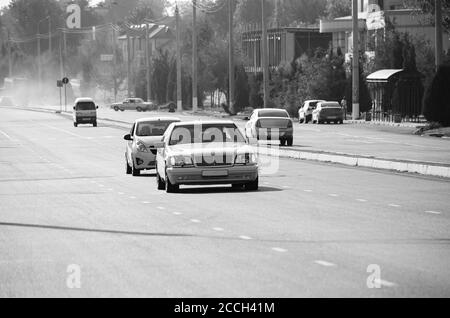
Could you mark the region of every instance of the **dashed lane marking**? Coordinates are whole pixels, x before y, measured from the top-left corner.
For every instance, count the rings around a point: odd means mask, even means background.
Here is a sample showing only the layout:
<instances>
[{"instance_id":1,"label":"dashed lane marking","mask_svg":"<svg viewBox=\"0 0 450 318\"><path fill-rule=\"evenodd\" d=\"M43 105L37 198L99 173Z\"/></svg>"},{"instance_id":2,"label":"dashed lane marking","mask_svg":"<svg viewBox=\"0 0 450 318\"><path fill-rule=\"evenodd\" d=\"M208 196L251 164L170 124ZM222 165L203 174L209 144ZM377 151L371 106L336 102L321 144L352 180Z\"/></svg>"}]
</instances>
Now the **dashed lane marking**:
<instances>
[{"instance_id":1,"label":"dashed lane marking","mask_svg":"<svg viewBox=\"0 0 450 318\"><path fill-rule=\"evenodd\" d=\"M321 260L316 260L315 263L322 266L328 267L332 267L336 266L336 264L329 262Z\"/></svg>"},{"instance_id":2,"label":"dashed lane marking","mask_svg":"<svg viewBox=\"0 0 450 318\"><path fill-rule=\"evenodd\" d=\"M374 282L376 284L378 284L382 286L389 287L394 287L398 284L395 284L395 283L380 279L375 279Z\"/></svg>"},{"instance_id":3,"label":"dashed lane marking","mask_svg":"<svg viewBox=\"0 0 450 318\"><path fill-rule=\"evenodd\" d=\"M434 211L428 210L429 211L425 211L425 213L437 215L440 215L442 213L438 211Z\"/></svg>"}]
</instances>

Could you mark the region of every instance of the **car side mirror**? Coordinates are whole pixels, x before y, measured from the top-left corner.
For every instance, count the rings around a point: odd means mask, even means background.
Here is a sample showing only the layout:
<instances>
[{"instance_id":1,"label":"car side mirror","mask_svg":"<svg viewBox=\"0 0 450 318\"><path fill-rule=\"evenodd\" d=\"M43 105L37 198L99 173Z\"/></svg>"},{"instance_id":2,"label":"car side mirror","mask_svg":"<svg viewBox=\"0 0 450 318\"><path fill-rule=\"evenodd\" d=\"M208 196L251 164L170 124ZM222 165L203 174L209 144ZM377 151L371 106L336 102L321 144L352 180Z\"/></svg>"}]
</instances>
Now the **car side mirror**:
<instances>
[{"instance_id":1,"label":"car side mirror","mask_svg":"<svg viewBox=\"0 0 450 318\"><path fill-rule=\"evenodd\" d=\"M128 134L124 136L124 140L128 141L132 141L133 139L130 134Z\"/></svg>"},{"instance_id":2,"label":"car side mirror","mask_svg":"<svg viewBox=\"0 0 450 318\"><path fill-rule=\"evenodd\" d=\"M163 142L158 142L154 144L154 147L157 149L161 149L165 147L165 143Z\"/></svg>"}]
</instances>

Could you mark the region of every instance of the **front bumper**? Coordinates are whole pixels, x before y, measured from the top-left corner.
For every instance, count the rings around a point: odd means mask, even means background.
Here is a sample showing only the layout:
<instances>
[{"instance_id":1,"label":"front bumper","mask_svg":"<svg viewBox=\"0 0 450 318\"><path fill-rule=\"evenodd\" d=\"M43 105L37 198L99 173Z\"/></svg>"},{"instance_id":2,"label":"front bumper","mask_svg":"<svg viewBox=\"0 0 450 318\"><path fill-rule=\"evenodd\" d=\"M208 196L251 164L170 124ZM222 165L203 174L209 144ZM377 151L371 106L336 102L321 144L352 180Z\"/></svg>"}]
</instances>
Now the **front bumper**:
<instances>
[{"instance_id":1,"label":"front bumper","mask_svg":"<svg viewBox=\"0 0 450 318\"><path fill-rule=\"evenodd\" d=\"M137 169L142 170L155 169L156 165L156 155L150 152L146 153L147 152L136 152L132 154L133 163L136 168Z\"/></svg>"},{"instance_id":2,"label":"front bumper","mask_svg":"<svg viewBox=\"0 0 450 318\"><path fill-rule=\"evenodd\" d=\"M175 185L199 185L222 184L243 184L255 181L258 176L258 165L238 166L206 168L199 167L181 168L167 168L167 176L171 183Z\"/></svg>"}]
</instances>

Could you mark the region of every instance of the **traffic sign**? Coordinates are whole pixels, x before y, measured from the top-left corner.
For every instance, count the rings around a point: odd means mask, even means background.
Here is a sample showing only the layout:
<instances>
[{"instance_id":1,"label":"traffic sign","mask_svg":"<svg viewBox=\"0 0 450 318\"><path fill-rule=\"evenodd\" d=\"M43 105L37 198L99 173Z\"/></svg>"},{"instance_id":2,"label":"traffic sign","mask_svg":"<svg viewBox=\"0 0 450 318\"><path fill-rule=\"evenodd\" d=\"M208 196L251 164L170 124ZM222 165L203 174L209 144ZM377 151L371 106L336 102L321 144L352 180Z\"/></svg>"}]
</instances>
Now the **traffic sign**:
<instances>
[{"instance_id":1,"label":"traffic sign","mask_svg":"<svg viewBox=\"0 0 450 318\"><path fill-rule=\"evenodd\" d=\"M66 77L65 76L62 80L62 83L66 85L67 84L69 83L69 79Z\"/></svg>"}]
</instances>

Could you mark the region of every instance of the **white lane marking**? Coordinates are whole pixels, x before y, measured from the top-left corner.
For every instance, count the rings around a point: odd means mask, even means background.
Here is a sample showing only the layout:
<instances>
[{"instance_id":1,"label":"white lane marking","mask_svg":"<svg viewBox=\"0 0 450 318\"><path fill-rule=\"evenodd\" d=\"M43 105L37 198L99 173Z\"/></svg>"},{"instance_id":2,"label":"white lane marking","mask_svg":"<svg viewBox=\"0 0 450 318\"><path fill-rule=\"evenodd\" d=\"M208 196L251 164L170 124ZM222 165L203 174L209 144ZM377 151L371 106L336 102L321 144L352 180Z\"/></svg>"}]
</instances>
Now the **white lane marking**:
<instances>
[{"instance_id":1,"label":"white lane marking","mask_svg":"<svg viewBox=\"0 0 450 318\"><path fill-rule=\"evenodd\" d=\"M165 208L161 206L158 206L157 209L161 210L165 210Z\"/></svg>"},{"instance_id":2,"label":"white lane marking","mask_svg":"<svg viewBox=\"0 0 450 318\"><path fill-rule=\"evenodd\" d=\"M190 221L193 223L201 223L201 221L196 219L191 219Z\"/></svg>"},{"instance_id":3,"label":"white lane marking","mask_svg":"<svg viewBox=\"0 0 450 318\"><path fill-rule=\"evenodd\" d=\"M389 204L388 206L397 208L401 206L400 205L394 204Z\"/></svg>"},{"instance_id":4,"label":"white lane marking","mask_svg":"<svg viewBox=\"0 0 450 318\"><path fill-rule=\"evenodd\" d=\"M218 227L214 227L213 230L215 231L222 232L225 230L222 228Z\"/></svg>"},{"instance_id":5,"label":"white lane marking","mask_svg":"<svg viewBox=\"0 0 450 318\"><path fill-rule=\"evenodd\" d=\"M248 236L243 235L238 237L241 239L244 240L251 240L252 238Z\"/></svg>"},{"instance_id":6,"label":"white lane marking","mask_svg":"<svg viewBox=\"0 0 450 318\"><path fill-rule=\"evenodd\" d=\"M12 138L6 133L0 130L0 133L6 137L7 139L12 140Z\"/></svg>"},{"instance_id":7,"label":"white lane marking","mask_svg":"<svg viewBox=\"0 0 450 318\"><path fill-rule=\"evenodd\" d=\"M363 202L367 202L367 200L365 199L356 199L356 201Z\"/></svg>"},{"instance_id":8,"label":"white lane marking","mask_svg":"<svg viewBox=\"0 0 450 318\"><path fill-rule=\"evenodd\" d=\"M180 212L173 212L173 214L179 216L177 215L182 215L182 213Z\"/></svg>"},{"instance_id":9,"label":"white lane marking","mask_svg":"<svg viewBox=\"0 0 450 318\"><path fill-rule=\"evenodd\" d=\"M382 286L389 287L393 287L397 285L395 283L380 279L375 279L374 282L376 284L378 284Z\"/></svg>"},{"instance_id":10,"label":"white lane marking","mask_svg":"<svg viewBox=\"0 0 450 318\"><path fill-rule=\"evenodd\" d=\"M439 215L441 214L441 212L428 210L429 211L425 211L425 213Z\"/></svg>"},{"instance_id":11,"label":"white lane marking","mask_svg":"<svg viewBox=\"0 0 450 318\"><path fill-rule=\"evenodd\" d=\"M336 266L336 264L329 262L321 260L316 260L315 263L319 265L321 265L327 267L332 267Z\"/></svg>"},{"instance_id":12,"label":"white lane marking","mask_svg":"<svg viewBox=\"0 0 450 318\"><path fill-rule=\"evenodd\" d=\"M283 253L287 252L287 250L282 248L277 247L273 247L272 250L278 252Z\"/></svg>"},{"instance_id":13,"label":"white lane marking","mask_svg":"<svg viewBox=\"0 0 450 318\"><path fill-rule=\"evenodd\" d=\"M330 194L329 195L329 196L333 197L337 197L340 195L336 194L332 194L334 193Z\"/></svg>"}]
</instances>

